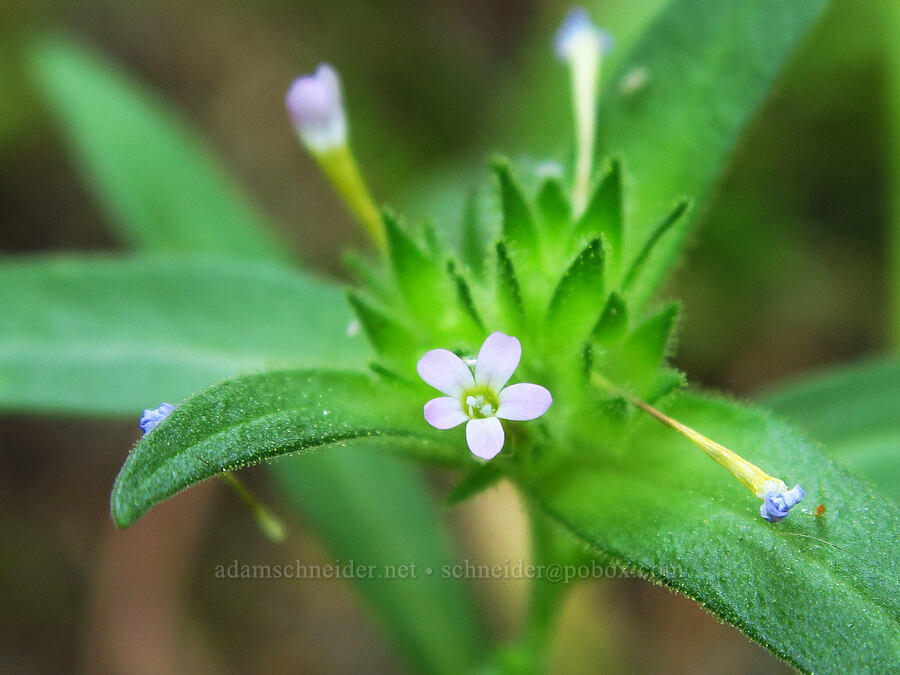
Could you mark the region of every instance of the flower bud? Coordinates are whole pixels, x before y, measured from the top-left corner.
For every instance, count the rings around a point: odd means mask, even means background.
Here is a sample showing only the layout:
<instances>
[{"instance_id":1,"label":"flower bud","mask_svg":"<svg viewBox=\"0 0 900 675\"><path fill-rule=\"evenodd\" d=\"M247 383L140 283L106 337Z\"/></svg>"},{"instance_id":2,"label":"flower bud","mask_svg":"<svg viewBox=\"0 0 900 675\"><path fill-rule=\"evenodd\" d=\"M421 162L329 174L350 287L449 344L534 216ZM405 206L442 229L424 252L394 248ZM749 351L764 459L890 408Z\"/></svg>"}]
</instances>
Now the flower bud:
<instances>
[{"instance_id":1,"label":"flower bud","mask_svg":"<svg viewBox=\"0 0 900 675\"><path fill-rule=\"evenodd\" d=\"M581 55L591 58L596 58L609 52L613 46L613 39L608 32L595 26L592 22L586 10L580 7L576 7L570 10L557 32L554 44L556 54L560 60L571 62Z\"/></svg>"},{"instance_id":2,"label":"flower bud","mask_svg":"<svg viewBox=\"0 0 900 675\"><path fill-rule=\"evenodd\" d=\"M285 104L294 126L300 139L313 154L319 154L345 145L347 140L347 125L341 97L340 82L336 71L328 64L323 63L318 66L314 74L306 75L296 78L286 93Z\"/></svg>"}]
</instances>

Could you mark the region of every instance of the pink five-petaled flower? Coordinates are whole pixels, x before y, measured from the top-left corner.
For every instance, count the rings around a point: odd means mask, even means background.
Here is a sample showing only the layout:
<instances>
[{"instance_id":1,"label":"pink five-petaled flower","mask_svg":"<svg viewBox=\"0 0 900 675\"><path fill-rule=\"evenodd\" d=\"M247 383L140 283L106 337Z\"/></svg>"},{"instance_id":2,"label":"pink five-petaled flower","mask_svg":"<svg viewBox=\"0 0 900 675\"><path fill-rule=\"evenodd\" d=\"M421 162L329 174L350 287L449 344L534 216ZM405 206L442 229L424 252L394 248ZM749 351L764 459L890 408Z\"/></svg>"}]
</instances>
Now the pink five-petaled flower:
<instances>
[{"instance_id":1,"label":"pink five-petaled flower","mask_svg":"<svg viewBox=\"0 0 900 675\"><path fill-rule=\"evenodd\" d=\"M535 384L525 383L504 386L518 366L521 356L521 345L518 339L496 331L486 338L478 354L473 372L463 359L447 349L436 349L427 352L417 363L417 372L425 382L446 395L428 401L424 407L424 419L436 429L451 429L467 421L466 438L471 452L482 459L490 460L502 450L505 438L503 428L498 418L517 421L533 420L544 414L553 402L551 394L546 388Z\"/></svg>"}]
</instances>

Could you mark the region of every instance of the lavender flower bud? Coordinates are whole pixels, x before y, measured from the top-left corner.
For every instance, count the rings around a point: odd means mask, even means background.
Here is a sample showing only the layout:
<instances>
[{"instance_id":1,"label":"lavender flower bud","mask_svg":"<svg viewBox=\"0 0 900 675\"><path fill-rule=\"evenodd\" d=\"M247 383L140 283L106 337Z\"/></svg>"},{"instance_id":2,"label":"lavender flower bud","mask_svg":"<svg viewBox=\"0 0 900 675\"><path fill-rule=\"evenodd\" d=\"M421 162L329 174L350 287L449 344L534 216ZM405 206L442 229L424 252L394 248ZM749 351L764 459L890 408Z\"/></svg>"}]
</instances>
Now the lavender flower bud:
<instances>
[{"instance_id":1,"label":"lavender flower bud","mask_svg":"<svg viewBox=\"0 0 900 675\"><path fill-rule=\"evenodd\" d=\"M345 145L347 140L347 124L342 102L340 83L337 73L329 64L323 63L318 66L314 74L306 75L296 78L286 93L285 102L288 113L300 139L313 154L319 154Z\"/></svg>"}]
</instances>

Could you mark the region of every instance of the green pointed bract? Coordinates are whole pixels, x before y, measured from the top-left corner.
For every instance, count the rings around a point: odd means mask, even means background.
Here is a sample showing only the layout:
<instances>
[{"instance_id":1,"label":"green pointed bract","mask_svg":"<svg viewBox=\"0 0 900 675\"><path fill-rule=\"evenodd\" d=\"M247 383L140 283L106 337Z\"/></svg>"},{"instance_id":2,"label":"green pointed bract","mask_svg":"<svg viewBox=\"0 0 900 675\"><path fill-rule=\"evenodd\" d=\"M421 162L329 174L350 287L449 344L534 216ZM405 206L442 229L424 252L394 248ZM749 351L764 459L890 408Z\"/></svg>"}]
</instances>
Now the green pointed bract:
<instances>
[{"instance_id":1,"label":"green pointed bract","mask_svg":"<svg viewBox=\"0 0 900 675\"><path fill-rule=\"evenodd\" d=\"M526 320L525 309L518 280L514 266L504 243L500 241L496 245L497 272L496 277L496 294L499 318L503 329L514 333L524 328Z\"/></svg>"},{"instance_id":2,"label":"green pointed bract","mask_svg":"<svg viewBox=\"0 0 900 675\"><path fill-rule=\"evenodd\" d=\"M475 304L470 285L463 275L458 271L456 266L451 260L448 264L448 273L453 280L456 288L456 296L465 316L469 318L473 326L481 334L485 334L485 326Z\"/></svg>"},{"instance_id":3,"label":"green pointed bract","mask_svg":"<svg viewBox=\"0 0 900 675\"><path fill-rule=\"evenodd\" d=\"M470 270L475 279L479 280L484 279L486 250L484 241L485 239L479 210L478 193L473 190L468 195L465 203L462 226L461 257L462 261Z\"/></svg>"},{"instance_id":4,"label":"green pointed bract","mask_svg":"<svg viewBox=\"0 0 900 675\"><path fill-rule=\"evenodd\" d=\"M553 351L574 356L580 354L600 316L606 301L606 295L604 285L604 248L600 237L590 242L575 259L558 283L547 310L546 323L542 330L547 344Z\"/></svg>"},{"instance_id":5,"label":"green pointed bract","mask_svg":"<svg viewBox=\"0 0 900 675\"><path fill-rule=\"evenodd\" d=\"M391 316L385 311L377 307L358 292L350 291L347 296L352 308L357 316L363 329L376 351L393 362L413 359L410 349L417 342L412 332L397 319Z\"/></svg>"},{"instance_id":6,"label":"green pointed bract","mask_svg":"<svg viewBox=\"0 0 900 675\"><path fill-rule=\"evenodd\" d=\"M665 365L665 360L674 343L674 332L679 312L679 304L672 303L645 320L626 336L620 348L610 351L598 366L599 370L609 379L638 397L647 398L654 395L658 398L661 391L666 390L666 385L657 382L661 367Z\"/></svg>"},{"instance_id":7,"label":"green pointed bract","mask_svg":"<svg viewBox=\"0 0 900 675\"><path fill-rule=\"evenodd\" d=\"M651 404L685 386L686 382L685 374L679 371L667 368L663 368L659 372L654 381L645 394L645 400Z\"/></svg>"},{"instance_id":8,"label":"green pointed bract","mask_svg":"<svg viewBox=\"0 0 900 675\"><path fill-rule=\"evenodd\" d=\"M537 207L543 223L544 231L552 236L561 237L565 235L565 230L571 219L572 214L571 205L561 178L552 176L544 180L537 197Z\"/></svg>"},{"instance_id":9,"label":"green pointed bract","mask_svg":"<svg viewBox=\"0 0 900 675\"><path fill-rule=\"evenodd\" d=\"M499 184L502 213L502 235L504 239L514 252L521 255L532 262L539 258L539 240L535 220L529 205L520 186L512 176L510 167L506 161L498 159L494 161L493 168Z\"/></svg>"},{"instance_id":10,"label":"green pointed bract","mask_svg":"<svg viewBox=\"0 0 900 675\"><path fill-rule=\"evenodd\" d=\"M399 288L408 307L413 316L420 321L427 322L435 315L436 308L435 303L449 296L449 285L445 274L435 259L427 254L409 235L391 214L385 214L384 219L387 234L389 255Z\"/></svg>"},{"instance_id":11,"label":"green pointed bract","mask_svg":"<svg viewBox=\"0 0 900 675\"><path fill-rule=\"evenodd\" d=\"M613 291L609 296L600 318L593 331L592 338L601 345L608 345L621 339L626 333L628 326L628 315L626 302L619 293Z\"/></svg>"},{"instance_id":12,"label":"green pointed bract","mask_svg":"<svg viewBox=\"0 0 900 675\"><path fill-rule=\"evenodd\" d=\"M601 236L610 248L608 267L616 270L623 257L623 193L621 167L619 160L614 160L595 189L586 209L575 225L574 234L577 242Z\"/></svg>"},{"instance_id":13,"label":"green pointed bract","mask_svg":"<svg viewBox=\"0 0 900 675\"><path fill-rule=\"evenodd\" d=\"M422 233L427 253L434 260L439 261L445 254L444 248L441 242L434 224L430 221L425 221L422 226Z\"/></svg>"},{"instance_id":14,"label":"green pointed bract","mask_svg":"<svg viewBox=\"0 0 900 675\"><path fill-rule=\"evenodd\" d=\"M690 205L690 199L682 198L672 210L655 229L642 248L629 266L620 286L626 292L635 284L658 242L686 213Z\"/></svg>"},{"instance_id":15,"label":"green pointed bract","mask_svg":"<svg viewBox=\"0 0 900 675\"><path fill-rule=\"evenodd\" d=\"M376 261L368 258L356 250L348 249L342 253L342 262L356 281L358 286L363 287L382 302L392 302L398 299L396 283L390 271Z\"/></svg>"}]
</instances>

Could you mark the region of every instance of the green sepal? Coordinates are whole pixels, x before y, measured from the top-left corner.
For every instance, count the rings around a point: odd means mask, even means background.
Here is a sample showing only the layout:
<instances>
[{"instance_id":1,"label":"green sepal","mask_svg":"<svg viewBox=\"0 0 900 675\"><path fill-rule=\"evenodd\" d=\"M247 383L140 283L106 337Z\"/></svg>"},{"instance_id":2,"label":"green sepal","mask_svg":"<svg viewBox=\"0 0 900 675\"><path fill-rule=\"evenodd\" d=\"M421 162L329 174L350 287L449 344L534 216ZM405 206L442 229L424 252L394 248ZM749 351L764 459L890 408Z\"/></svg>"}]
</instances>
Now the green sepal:
<instances>
[{"instance_id":1,"label":"green sepal","mask_svg":"<svg viewBox=\"0 0 900 675\"><path fill-rule=\"evenodd\" d=\"M628 327L628 313L626 301L618 292L612 291L609 296L602 313L592 333L592 339L602 346L616 343L626 334Z\"/></svg>"},{"instance_id":2,"label":"green sepal","mask_svg":"<svg viewBox=\"0 0 900 675\"><path fill-rule=\"evenodd\" d=\"M434 260L439 262L445 255L445 250L433 222L427 219L422 225L422 235L424 242L426 251L429 257Z\"/></svg>"},{"instance_id":3,"label":"green sepal","mask_svg":"<svg viewBox=\"0 0 900 675\"><path fill-rule=\"evenodd\" d=\"M389 255L398 286L409 309L416 319L425 322L430 321L435 311L435 299L447 297L448 285L443 271L437 261L426 253L406 232L399 224L393 215L384 213L384 221L387 235Z\"/></svg>"},{"instance_id":4,"label":"green sepal","mask_svg":"<svg viewBox=\"0 0 900 675\"><path fill-rule=\"evenodd\" d=\"M608 245L610 250L608 265L616 270L623 257L623 193L621 163L616 159L611 162L610 166L595 189L584 212L575 225L574 234L577 243L600 235Z\"/></svg>"},{"instance_id":5,"label":"green sepal","mask_svg":"<svg viewBox=\"0 0 900 675\"><path fill-rule=\"evenodd\" d=\"M554 352L563 355L580 353L583 344L587 342L600 315L606 299L604 284L605 260L603 243L599 237L589 243L575 259L558 283L548 307L544 332Z\"/></svg>"},{"instance_id":6,"label":"green sepal","mask_svg":"<svg viewBox=\"0 0 900 675\"><path fill-rule=\"evenodd\" d=\"M398 292L394 279L385 266L353 249L347 249L342 252L341 257L342 262L357 283L383 302L393 302L399 299Z\"/></svg>"},{"instance_id":7,"label":"green sepal","mask_svg":"<svg viewBox=\"0 0 900 675\"><path fill-rule=\"evenodd\" d=\"M620 347L607 353L598 366L605 377L639 397L648 398L666 389L668 385L658 380L660 369L674 345L674 332L680 308L679 303L671 303L655 314L646 319L627 335Z\"/></svg>"},{"instance_id":8,"label":"green sepal","mask_svg":"<svg viewBox=\"0 0 900 675\"><path fill-rule=\"evenodd\" d=\"M502 235L515 254L521 254L528 257L532 260L537 259L539 252L539 241L534 216L521 188L512 175L510 167L507 161L502 159L495 159L493 163L494 172L499 184L502 212Z\"/></svg>"},{"instance_id":9,"label":"green sepal","mask_svg":"<svg viewBox=\"0 0 900 675\"><path fill-rule=\"evenodd\" d=\"M515 268L503 241L498 241L496 245L497 271L496 287L498 310L502 326L506 330L514 333L519 331L525 326L526 318L524 304Z\"/></svg>"},{"instance_id":10,"label":"green sepal","mask_svg":"<svg viewBox=\"0 0 900 675\"><path fill-rule=\"evenodd\" d=\"M485 273L485 261L487 252L484 244L485 238L480 215L478 195L477 191L471 190L466 199L463 216L461 242L461 260L469 269L476 280L483 280Z\"/></svg>"},{"instance_id":11,"label":"green sepal","mask_svg":"<svg viewBox=\"0 0 900 675\"><path fill-rule=\"evenodd\" d=\"M448 274L453 279L459 304L462 308L464 313L471 321L475 329L480 333L485 333L485 327L480 315L476 307L472 292L468 282L458 270L456 265L451 259L447 265Z\"/></svg>"},{"instance_id":12,"label":"green sepal","mask_svg":"<svg viewBox=\"0 0 900 675\"><path fill-rule=\"evenodd\" d=\"M690 205L690 200L682 197L672 210L654 230L630 266L622 281L620 287L625 293L633 286L643 269L655 246L660 240L686 213Z\"/></svg>"},{"instance_id":13,"label":"green sepal","mask_svg":"<svg viewBox=\"0 0 900 675\"><path fill-rule=\"evenodd\" d=\"M658 374L650 388L644 394L644 400L649 403L653 404L672 393L686 386L687 381L684 373L675 369L663 368Z\"/></svg>"},{"instance_id":14,"label":"green sepal","mask_svg":"<svg viewBox=\"0 0 900 675\"><path fill-rule=\"evenodd\" d=\"M571 219L572 215L571 205L561 178L554 175L545 179L541 186L536 199L537 206L545 232L563 234Z\"/></svg>"},{"instance_id":15,"label":"green sepal","mask_svg":"<svg viewBox=\"0 0 900 675\"><path fill-rule=\"evenodd\" d=\"M358 292L352 290L347 292L347 298L369 340L379 354L393 361L410 357L409 346L416 343L412 331L397 319L375 305Z\"/></svg>"}]
</instances>

